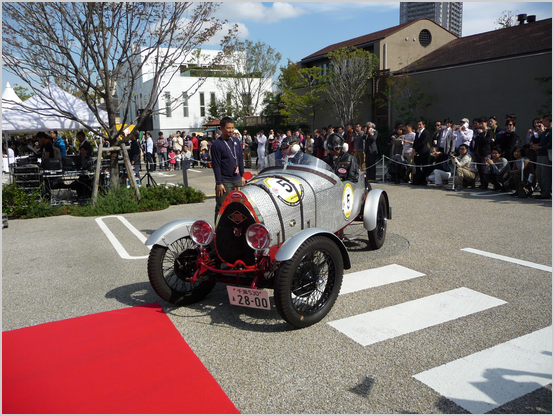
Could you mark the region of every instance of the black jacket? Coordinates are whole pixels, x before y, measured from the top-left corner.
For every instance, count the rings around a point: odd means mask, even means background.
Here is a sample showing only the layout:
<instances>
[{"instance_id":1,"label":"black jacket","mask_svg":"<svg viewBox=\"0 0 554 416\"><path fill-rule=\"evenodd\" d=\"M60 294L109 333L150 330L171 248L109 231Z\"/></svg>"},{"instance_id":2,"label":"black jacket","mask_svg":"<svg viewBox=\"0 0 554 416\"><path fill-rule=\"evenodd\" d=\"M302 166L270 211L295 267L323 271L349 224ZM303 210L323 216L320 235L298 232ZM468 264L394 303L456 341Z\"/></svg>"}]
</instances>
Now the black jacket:
<instances>
[{"instance_id":1,"label":"black jacket","mask_svg":"<svg viewBox=\"0 0 554 416\"><path fill-rule=\"evenodd\" d=\"M417 132L413 145L413 148L419 156L427 155L428 156L430 152L431 142L431 137L429 131L425 128L422 133Z\"/></svg>"},{"instance_id":2,"label":"black jacket","mask_svg":"<svg viewBox=\"0 0 554 416\"><path fill-rule=\"evenodd\" d=\"M329 154L322 160L327 163L340 178L342 181L347 180L353 182L358 182L359 175L357 162L353 155L349 153L341 153L336 160L333 160L333 156Z\"/></svg>"},{"instance_id":3,"label":"black jacket","mask_svg":"<svg viewBox=\"0 0 554 416\"><path fill-rule=\"evenodd\" d=\"M502 157L506 158L509 162L510 161L514 160L513 151L516 145L519 141L519 137L516 132L509 133L511 132L506 132L499 136L498 135L496 141L498 146L500 146L502 153Z\"/></svg>"},{"instance_id":4,"label":"black jacket","mask_svg":"<svg viewBox=\"0 0 554 416\"><path fill-rule=\"evenodd\" d=\"M488 129L484 132L479 133L473 138L474 144L474 151L476 157L484 157L488 155L491 155L492 151L492 141L493 131L490 129Z\"/></svg>"},{"instance_id":5,"label":"black jacket","mask_svg":"<svg viewBox=\"0 0 554 416\"><path fill-rule=\"evenodd\" d=\"M378 150L376 142L378 135L378 131L374 130L373 134L369 134L369 133L365 135L365 148L364 146L365 153L370 154L377 154Z\"/></svg>"}]
</instances>

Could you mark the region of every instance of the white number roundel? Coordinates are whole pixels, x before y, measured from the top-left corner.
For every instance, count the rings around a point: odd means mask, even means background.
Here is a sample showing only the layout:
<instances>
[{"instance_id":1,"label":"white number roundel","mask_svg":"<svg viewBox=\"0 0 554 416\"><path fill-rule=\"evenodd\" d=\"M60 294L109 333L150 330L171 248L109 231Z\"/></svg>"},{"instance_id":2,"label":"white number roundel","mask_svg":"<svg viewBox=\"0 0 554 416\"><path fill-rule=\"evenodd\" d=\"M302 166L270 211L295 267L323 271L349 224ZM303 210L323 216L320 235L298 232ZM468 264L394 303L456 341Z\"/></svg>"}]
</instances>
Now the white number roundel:
<instances>
[{"instance_id":1,"label":"white number roundel","mask_svg":"<svg viewBox=\"0 0 554 416\"><path fill-rule=\"evenodd\" d=\"M284 203L290 206L298 205L303 197L303 188L300 182L295 179L287 177L286 179L276 178L268 178L264 179L264 183L277 198ZM296 189L299 193L297 195Z\"/></svg>"},{"instance_id":2,"label":"white number roundel","mask_svg":"<svg viewBox=\"0 0 554 416\"><path fill-rule=\"evenodd\" d=\"M354 194L353 189L351 185L347 183L344 188L343 192L342 205L342 211L345 218L348 219L352 213L354 201Z\"/></svg>"}]
</instances>

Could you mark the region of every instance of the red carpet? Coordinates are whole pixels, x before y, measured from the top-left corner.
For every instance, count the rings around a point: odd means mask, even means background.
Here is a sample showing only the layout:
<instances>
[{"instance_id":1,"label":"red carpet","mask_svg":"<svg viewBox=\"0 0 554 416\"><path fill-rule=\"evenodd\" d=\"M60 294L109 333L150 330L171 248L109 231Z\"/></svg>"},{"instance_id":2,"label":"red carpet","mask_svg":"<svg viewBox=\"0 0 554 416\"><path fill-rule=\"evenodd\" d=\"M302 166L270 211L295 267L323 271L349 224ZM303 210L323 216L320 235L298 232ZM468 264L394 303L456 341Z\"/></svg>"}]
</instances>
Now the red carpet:
<instances>
[{"instance_id":1,"label":"red carpet","mask_svg":"<svg viewBox=\"0 0 554 416\"><path fill-rule=\"evenodd\" d=\"M180 335L158 303L95 314L6 332L2 332L2 413L195 413L226 414L239 412Z\"/></svg>"}]
</instances>

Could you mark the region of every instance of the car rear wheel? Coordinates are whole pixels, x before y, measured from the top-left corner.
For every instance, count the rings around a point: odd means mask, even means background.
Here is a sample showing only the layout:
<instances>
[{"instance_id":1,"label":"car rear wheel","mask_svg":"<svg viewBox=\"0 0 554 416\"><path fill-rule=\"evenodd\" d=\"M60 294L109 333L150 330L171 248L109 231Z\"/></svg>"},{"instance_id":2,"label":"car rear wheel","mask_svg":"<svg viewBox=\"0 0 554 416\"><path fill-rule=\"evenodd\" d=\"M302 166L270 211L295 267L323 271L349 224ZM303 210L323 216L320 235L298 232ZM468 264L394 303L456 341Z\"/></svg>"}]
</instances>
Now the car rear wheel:
<instances>
[{"instance_id":1,"label":"car rear wheel","mask_svg":"<svg viewBox=\"0 0 554 416\"><path fill-rule=\"evenodd\" d=\"M193 277L197 269L196 266L197 252L192 241L188 236L175 241L171 245L171 249L157 245L152 248L148 260L148 273L149 279L154 290L163 300L179 306L188 305L199 301L209 294L215 285L215 282L190 282L190 278Z\"/></svg>"},{"instance_id":2,"label":"car rear wheel","mask_svg":"<svg viewBox=\"0 0 554 416\"><path fill-rule=\"evenodd\" d=\"M379 199L377 211L376 227L373 231L368 231L368 246L370 250L375 250L381 248L385 241L386 236L387 224L387 202L384 194L381 194Z\"/></svg>"},{"instance_id":3,"label":"car rear wheel","mask_svg":"<svg viewBox=\"0 0 554 416\"><path fill-rule=\"evenodd\" d=\"M304 242L290 260L284 262L278 270L275 278L274 295L276 307L282 318L292 325L301 328L312 325L322 320L328 313L334 304L338 296L342 282L343 274L343 260L340 250L334 242L327 237L319 236L314 236Z\"/></svg>"}]
</instances>

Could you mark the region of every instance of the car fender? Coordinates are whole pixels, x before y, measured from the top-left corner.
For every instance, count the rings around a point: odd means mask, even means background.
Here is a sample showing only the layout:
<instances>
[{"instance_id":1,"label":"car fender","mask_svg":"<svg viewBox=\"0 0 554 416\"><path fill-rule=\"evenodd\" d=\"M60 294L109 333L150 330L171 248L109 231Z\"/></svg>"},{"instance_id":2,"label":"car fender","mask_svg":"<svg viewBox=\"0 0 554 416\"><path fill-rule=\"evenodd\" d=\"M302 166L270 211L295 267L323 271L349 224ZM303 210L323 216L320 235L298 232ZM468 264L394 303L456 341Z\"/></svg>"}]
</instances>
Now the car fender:
<instances>
[{"instance_id":1,"label":"car fender","mask_svg":"<svg viewBox=\"0 0 554 416\"><path fill-rule=\"evenodd\" d=\"M334 234L326 230L318 228L309 228L298 233L283 243L275 255L275 261L287 261L291 259L294 254L305 241L310 238L317 235L322 235L329 238L331 240L336 243L340 250L343 258L344 269L351 269L351 264L348 252L342 241Z\"/></svg>"},{"instance_id":2,"label":"car fender","mask_svg":"<svg viewBox=\"0 0 554 416\"><path fill-rule=\"evenodd\" d=\"M391 216L390 207L389 203L388 196L384 190L380 189L372 189L368 194L366 198L364 209L363 218L363 225L366 230L371 231L375 229L377 225L377 217L378 205L381 194L384 194L387 206L387 219L392 219Z\"/></svg>"},{"instance_id":3,"label":"car fender","mask_svg":"<svg viewBox=\"0 0 554 416\"><path fill-rule=\"evenodd\" d=\"M183 237L189 236L190 232L190 228L195 221L196 220L184 219L182 220L176 220L164 225L157 230L146 240L145 245L149 246L158 245L165 247L167 247L177 240Z\"/></svg>"}]
</instances>

